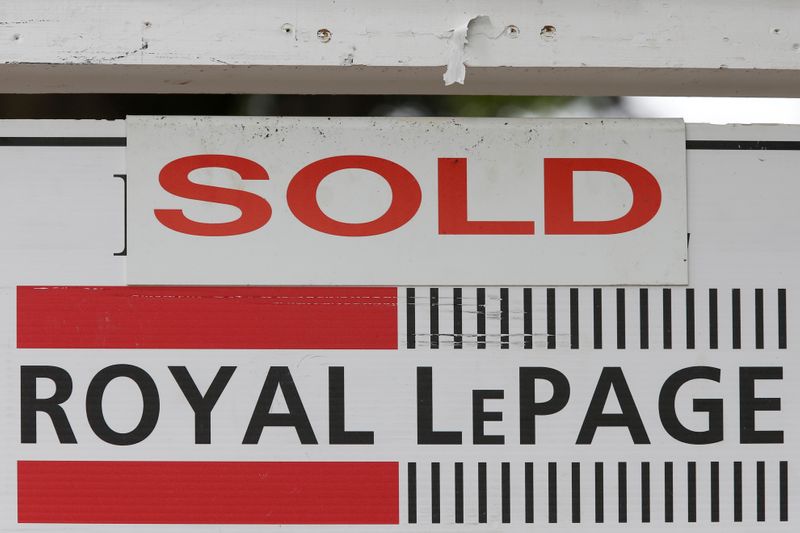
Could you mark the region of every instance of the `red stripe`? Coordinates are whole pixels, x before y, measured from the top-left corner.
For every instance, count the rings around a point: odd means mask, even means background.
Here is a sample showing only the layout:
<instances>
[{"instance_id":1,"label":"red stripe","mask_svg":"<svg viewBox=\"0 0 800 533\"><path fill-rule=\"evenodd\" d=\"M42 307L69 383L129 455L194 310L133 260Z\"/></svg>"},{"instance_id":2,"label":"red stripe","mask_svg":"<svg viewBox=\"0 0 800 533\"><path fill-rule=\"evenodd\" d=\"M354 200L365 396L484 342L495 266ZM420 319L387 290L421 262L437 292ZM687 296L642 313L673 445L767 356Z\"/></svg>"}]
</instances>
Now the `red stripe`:
<instances>
[{"instance_id":1,"label":"red stripe","mask_svg":"<svg viewBox=\"0 0 800 533\"><path fill-rule=\"evenodd\" d=\"M397 349L397 288L299 287L40 287L22 286L17 288L17 347L22 348L86 348L315 349Z\"/></svg>"},{"instance_id":2,"label":"red stripe","mask_svg":"<svg viewBox=\"0 0 800 533\"><path fill-rule=\"evenodd\" d=\"M18 466L18 523L144 524L399 524L398 464L392 462L103 462L19 461Z\"/></svg>"}]
</instances>

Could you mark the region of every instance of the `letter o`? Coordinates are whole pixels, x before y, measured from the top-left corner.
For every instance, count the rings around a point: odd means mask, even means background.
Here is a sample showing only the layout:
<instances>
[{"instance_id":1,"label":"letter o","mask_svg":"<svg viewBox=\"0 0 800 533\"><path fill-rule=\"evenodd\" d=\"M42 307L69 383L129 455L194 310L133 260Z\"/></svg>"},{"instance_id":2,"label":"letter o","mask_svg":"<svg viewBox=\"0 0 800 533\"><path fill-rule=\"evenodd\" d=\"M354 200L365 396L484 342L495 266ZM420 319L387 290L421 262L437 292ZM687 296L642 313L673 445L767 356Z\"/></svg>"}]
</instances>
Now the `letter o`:
<instances>
[{"instance_id":1,"label":"letter o","mask_svg":"<svg viewBox=\"0 0 800 533\"><path fill-rule=\"evenodd\" d=\"M347 155L327 158L316 161L301 169L293 178L288 187L287 194L287 203L294 216L305 225L320 232L340 236L373 236L390 232L406 224L417 212L421 203L422 193L417 181L410 172L398 164L380 157ZM319 185L326 177L334 172L345 169L361 169L373 172L382 177L391 188L392 196L391 204L385 213L375 220L359 223L349 223L335 220L324 213L318 204L316 196Z\"/></svg>"},{"instance_id":2,"label":"letter o","mask_svg":"<svg viewBox=\"0 0 800 533\"><path fill-rule=\"evenodd\" d=\"M89 424L95 434L101 439L107 443L120 446L137 444L149 436L155 428L159 417L160 409L160 401L157 387L154 381L146 371L134 365L118 364L104 368L97 373L91 381L87 389L86 398L86 413ZM102 402L104 394L107 387L114 379L123 377L132 380L140 390L143 402L143 410L140 421L135 428L126 433L115 432L107 423L103 412Z\"/></svg>"}]
</instances>

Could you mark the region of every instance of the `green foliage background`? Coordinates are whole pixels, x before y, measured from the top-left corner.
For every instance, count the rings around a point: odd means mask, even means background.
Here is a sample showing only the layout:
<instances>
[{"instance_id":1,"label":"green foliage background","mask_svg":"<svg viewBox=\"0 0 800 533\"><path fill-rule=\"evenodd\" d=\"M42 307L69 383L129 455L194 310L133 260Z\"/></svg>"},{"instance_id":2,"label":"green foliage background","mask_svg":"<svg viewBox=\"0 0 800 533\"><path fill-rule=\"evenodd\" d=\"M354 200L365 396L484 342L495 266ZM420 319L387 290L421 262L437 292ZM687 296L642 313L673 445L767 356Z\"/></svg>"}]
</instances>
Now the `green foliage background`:
<instances>
[{"instance_id":1,"label":"green foliage background","mask_svg":"<svg viewBox=\"0 0 800 533\"><path fill-rule=\"evenodd\" d=\"M496 116L517 116L534 113L558 114L558 110L581 100L591 108L601 110L614 105L617 101L612 98L579 99L572 97L542 96L430 96L408 95L164 95L142 94L45 94L41 95L0 95L0 119L28 118L93 119L119 119L129 115L251 115L316 116L471 116L475 117Z\"/></svg>"}]
</instances>

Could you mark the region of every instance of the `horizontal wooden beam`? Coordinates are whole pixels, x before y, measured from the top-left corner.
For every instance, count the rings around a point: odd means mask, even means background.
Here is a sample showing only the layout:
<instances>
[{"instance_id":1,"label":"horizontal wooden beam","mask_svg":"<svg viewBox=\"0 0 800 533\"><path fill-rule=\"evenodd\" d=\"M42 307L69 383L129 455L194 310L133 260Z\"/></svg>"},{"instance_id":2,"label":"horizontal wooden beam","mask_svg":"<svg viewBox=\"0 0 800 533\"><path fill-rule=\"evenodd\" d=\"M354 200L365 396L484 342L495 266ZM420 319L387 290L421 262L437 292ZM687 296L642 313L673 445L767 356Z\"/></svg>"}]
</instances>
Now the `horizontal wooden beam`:
<instances>
[{"instance_id":1,"label":"horizontal wooden beam","mask_svg":"<svg viewBox=\"0 0 800 533\"><path fill-rule=\"evenodd\" d=\"M757 5L740 0L662 0L657 2L622 0L452 0L448 1L406 0L394 2L371 0L169 0L29 0L5 3L0 13L0 92L37 93L97 92L366 94L371 93L440 94L679 95L800 96L800 7L795 0L775 0Z\"/></svg>"}]
</instances>

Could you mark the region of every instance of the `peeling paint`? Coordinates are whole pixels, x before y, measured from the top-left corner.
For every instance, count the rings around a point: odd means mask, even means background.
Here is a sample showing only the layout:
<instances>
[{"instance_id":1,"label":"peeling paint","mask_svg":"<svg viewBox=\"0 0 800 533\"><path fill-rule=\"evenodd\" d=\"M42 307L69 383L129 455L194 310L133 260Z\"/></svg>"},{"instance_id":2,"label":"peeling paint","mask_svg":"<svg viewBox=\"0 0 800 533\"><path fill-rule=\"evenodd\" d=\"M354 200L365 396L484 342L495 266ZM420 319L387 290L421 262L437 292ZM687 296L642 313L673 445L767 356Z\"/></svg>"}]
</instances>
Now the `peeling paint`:
<instances>
[{"instance_id":1,"label":"peeling paint","mask_svg":"<svg viewBox=\"0 0 800 533\"><path fill-rule=\"evenodd\" d=\"M489 18L482 15L470 18L467 22L460 26L449 31L447 35L449 54L446 71L443 76L444 84L448 86L455 83L462 84L464 83L466 73L465 60L465 50L468 43L468 32L471 25L481 18Z\"/></svg>"},{"instance_id":2,"label":"peeling paint","mask_svg":"<svg viewBox=\"0 0 800 533\"><path fill-rule=\"evenodd\" d=\"M446 86L456 83L463 84L466 73L466 68L464 64L464 49L467 42L466 37L466 26L463 29L455 30L452 35L448 40L449 54L446 71L443 76L443 80Z\"/></svg>"},{"instance_id":3,"label":"peeling paint","mask_svg":"<svg viewBox=\"0 0 800 533\"><path fill-rule=\"evenodd\" d=\"M519 35L519 27L512 25L497 29L492 23L490 17L483 15L478 15L471 18L463 25L449 31L444 36L448 41L449 56L446 70L443 77L446 87L455 83L464 84L466 73L465 56L467 47L472 39L478 36L492 40L495 40L505 35L515 37Z\"/></svg>"}]
</instances>

